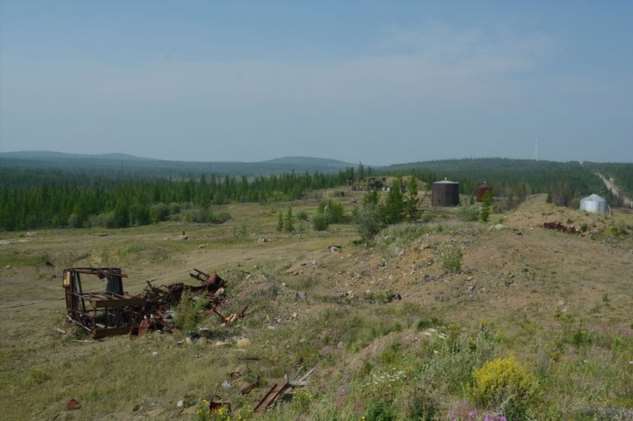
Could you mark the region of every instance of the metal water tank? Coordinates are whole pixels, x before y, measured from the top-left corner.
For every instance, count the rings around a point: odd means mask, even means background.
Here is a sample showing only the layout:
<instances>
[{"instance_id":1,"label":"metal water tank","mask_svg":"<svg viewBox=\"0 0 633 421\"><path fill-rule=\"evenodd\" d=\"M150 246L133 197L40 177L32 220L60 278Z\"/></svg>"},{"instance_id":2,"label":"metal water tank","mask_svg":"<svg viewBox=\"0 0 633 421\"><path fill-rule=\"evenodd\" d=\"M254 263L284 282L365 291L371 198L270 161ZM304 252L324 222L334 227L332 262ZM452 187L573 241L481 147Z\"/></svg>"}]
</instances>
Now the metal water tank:
<instances>
[{"instance_id":1,"label":"metal water tank","mask_svg":"<svg viewBox=\"0 0 633 421\"><path fill-rule=\"evenodd\" d=\"M460 201L459 196L459 183L445 179L445 180L434 182L432 185L432 205L441 207L458 206Z\"/></svg>"}]
</instances>

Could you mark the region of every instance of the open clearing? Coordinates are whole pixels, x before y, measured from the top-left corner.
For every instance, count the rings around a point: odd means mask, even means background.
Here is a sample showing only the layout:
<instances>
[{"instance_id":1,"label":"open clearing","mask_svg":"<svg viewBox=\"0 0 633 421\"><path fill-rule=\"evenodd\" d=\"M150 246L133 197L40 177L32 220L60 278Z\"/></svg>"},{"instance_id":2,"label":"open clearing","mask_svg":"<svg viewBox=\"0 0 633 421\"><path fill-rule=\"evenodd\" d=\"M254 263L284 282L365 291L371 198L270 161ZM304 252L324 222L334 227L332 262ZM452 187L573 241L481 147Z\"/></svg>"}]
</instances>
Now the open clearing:
<instances>
[{"instance_id":1,"label":"open clearing","mask_svg":"<svg viewBox=\"0 0 633 421\"><path fill-rule=\"evenodd\" d=\"M277 210L285 210L288 204L234 204L226 207L234 219L222 225L168 223L120 230L74 229L0 234L0 373L0 403L4 419L190 419L195 416L196 401L216 395L231 402L235 413L246 417L271 384L304 368L318 367L307 386L292 402L282 402L266 415L272 419L361 418L370 401L388 400L404 414L415 398L433 406L441 418L461 416L476 407L467 391L472 368L495 356L514 355L528 366L539 379L540 396L533 410L539 419L610 418L614 413L626 419L633 414L633 296L633 214L617 210L609 217L592 216L546 204L544 196L534 196L510 214L493 214L491 224L461 221L454 210L429 211L431 222L392 226L379 234L373 247L355 244L358 235L353 225L334 225L326 232L314 232L306 222L295 235L276 232ZM67 329L60 272L67 266L121 266L127 274L126 291L140 292L148 279L161 283L180 281L192 283L187 274L191 267L220 274L227 282L228 312L250 303L250 314L236 326L223 329L213 317L200 324L211 329L215 338L204 343L180 344L183 334L152 334L138 339L123 336L97 341L60 334L55 328ZM442 250L455 247L463 252L462 269L452 274L442 263ZM586 226L586 235L574 235L543 229L543 221ZM318 199L292 203L294 211L315 212ZM477 344L459 354L441 345L447 341ZM244 397L239 392L239 384L260 377L260 385ZM66 411L66 403L71 397L81 403L80 410ZM356 197L348 192L343 200L349 212ZM329 250L330 245L342 246L338 252ZM465 367L460 373L450 367Z\"/></svg>"}]
</instances>

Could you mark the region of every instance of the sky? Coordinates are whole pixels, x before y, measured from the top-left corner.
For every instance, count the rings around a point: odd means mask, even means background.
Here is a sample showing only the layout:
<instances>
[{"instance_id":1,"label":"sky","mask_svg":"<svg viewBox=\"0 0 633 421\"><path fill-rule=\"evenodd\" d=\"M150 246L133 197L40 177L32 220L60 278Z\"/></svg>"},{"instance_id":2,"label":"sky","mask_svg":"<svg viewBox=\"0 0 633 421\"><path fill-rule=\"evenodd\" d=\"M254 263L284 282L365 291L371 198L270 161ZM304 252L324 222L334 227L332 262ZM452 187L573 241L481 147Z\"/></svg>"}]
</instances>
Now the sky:
<instances>
[{"instance_id":1,"label":"sky","mask_svg":"<svg viewBox=\"0 0 633 421\"><path fill-rule=\"evenodd\" d=\"M633 1L450 1L227 1L130 1L0 0L0 152L23 150L49 150L78 153L126 153L162 159L209 161L253 161L285 156L313 156L376 164L470 157L536 158L537 142L539 159L633 162Z\"/></svg>"}]
</instances>

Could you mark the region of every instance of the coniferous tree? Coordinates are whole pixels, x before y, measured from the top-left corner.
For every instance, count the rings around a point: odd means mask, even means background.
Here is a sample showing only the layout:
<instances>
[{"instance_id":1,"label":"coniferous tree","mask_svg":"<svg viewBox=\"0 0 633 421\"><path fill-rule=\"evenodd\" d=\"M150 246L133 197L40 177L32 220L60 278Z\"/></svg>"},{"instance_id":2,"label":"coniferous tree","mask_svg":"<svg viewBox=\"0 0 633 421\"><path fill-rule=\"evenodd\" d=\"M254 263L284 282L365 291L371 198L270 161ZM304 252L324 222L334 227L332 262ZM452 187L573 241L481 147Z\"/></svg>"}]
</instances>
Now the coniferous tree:
<instances>
[{"instance_id":1,"label":"coniferous tree","mask_svg":"<svg viewBox=\"0 0 633 421\"><path fill-rule=\"evenodd\" d=\"M492 193L488 190L484 195L481 209L480 214L480 219L482 223L488 222L491 210L492 200Z\"/></svg>"},{"instance_id":2,"label":"coniferous tree","mask_svg":"<svg viewBox=\"0 0 633 421\"><path fill-rule=\"evenodd\" d=\"M294 230L294 217L292 211L292 207L289 207L287 211L286 216L284 222L284 227L285 231L289 232L293 232Z\"/></svg>"},{"instance_id":3,"label":"coniferous tree","mask_svg":"<svg viewBox=\"0 0 633 421\"><path fill-rule=\"evenodd\" d=\"M378 206L379 202L379 196L377 191L370 191L364 195L363 200L363 204L365 205L369 205Z\"/></svg>"},{"instance_id":4,"label":"coniferous tree","mask_svg":"<svg viewBox=\"0 0 633 421\"><path fill-rule=\"evenodd\" d=\"M417 219L419 210L418 208L419 204L418 193L418 187L416 177L412 176L409 181L407 185L407 195L405 199L405 210L408 218L413 221Z\"/></svg>"},{"instance_id":5,"label":"coniferous tree","mask_svg":"<svg viewBox=\"0 0 633 421\"><path fill-rule=\"evenodd\" d=\"M395 224L401 222L405 206L401 190L401 180L397 177L392 183L383 208L383 215L385 223L390 224Z\"/></svg>"}]
</instances>

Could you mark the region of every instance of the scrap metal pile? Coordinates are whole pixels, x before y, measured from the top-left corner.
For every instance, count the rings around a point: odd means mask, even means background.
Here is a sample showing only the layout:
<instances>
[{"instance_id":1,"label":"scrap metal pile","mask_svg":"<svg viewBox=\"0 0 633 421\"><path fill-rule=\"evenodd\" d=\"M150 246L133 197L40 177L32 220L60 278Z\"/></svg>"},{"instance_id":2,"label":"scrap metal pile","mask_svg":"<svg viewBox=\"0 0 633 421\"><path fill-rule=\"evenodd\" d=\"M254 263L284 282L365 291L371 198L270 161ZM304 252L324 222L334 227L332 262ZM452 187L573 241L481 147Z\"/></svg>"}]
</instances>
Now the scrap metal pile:
<instances>
[{"instance_id":1,"label":"scrap metal pile","mask_svg":"<svg viewBox=\"0 0 633 421\"><path fill-rule=\"evenodd\" d=\"M579 234L582 232L575 227L576 226L570 225L565 225L559 222L545 222L543 226L546 229L553 230L565 233L572 234Z\"/></svg>"},{"instance_id":2,"label":"scrap metal pile","mask_svg":"<svg viewBox=\"0 0 633 421\"><path fill-rule=\"evenodd\" d=\"M237 313L226 316L221 313L218 308L225 300L225 281L217 274L208 274L195 268L189 275L200 282L198 285L189 285L182 282L156 286L149 282L142 294L132 295L124 292L122 279L127 277L120 268L70 268L63 271L63 279L68 321L80 327L96 338L128 333L142 335L151 330L171 331L174 327L173 311L185 294L205 300L207 313L217 315L226 326L245 316L247 307ZM105 292L83 292L82 275L92 275L106 282Z\"/></svg>"}]
</instances>

